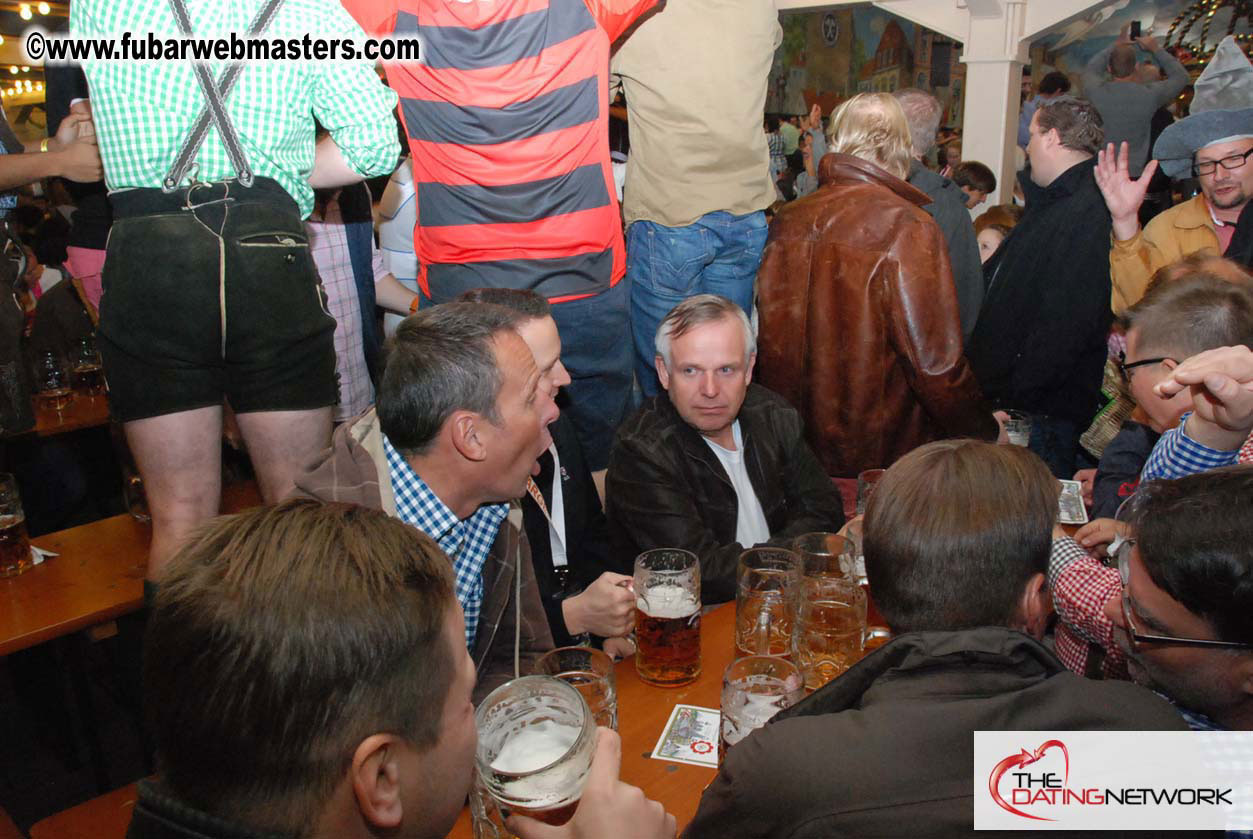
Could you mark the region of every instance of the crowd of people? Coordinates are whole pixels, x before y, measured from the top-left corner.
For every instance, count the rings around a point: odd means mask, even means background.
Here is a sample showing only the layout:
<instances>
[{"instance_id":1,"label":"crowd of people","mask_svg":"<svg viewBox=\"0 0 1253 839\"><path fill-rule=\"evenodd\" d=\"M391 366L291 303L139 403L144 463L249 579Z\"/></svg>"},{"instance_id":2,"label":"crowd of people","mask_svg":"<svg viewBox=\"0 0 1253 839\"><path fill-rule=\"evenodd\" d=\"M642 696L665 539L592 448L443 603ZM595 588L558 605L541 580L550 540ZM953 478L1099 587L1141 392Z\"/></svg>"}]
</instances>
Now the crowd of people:
<instances>
[{"instance_id":1,"label":"crowd of people","mask_svg":"<svg viewBox=\"0 0 1253 839\"><path fill-rule=\"evenodd\" d=\"M86 64L87 89L40 153L0 155L0 187L51 177L106 182L109 198L81 199L61 233L60 296L23 273L4 282L28 289L40 354L96 334L116 419L143 480L152 520L143 690L161 775L141 784L131 837L446 835L472 786L475 703L557 645L594 644L619 659L634 652L633 557L655 547L688 549L698 557L705 605L733 600L741 551L847 525L840 482L886 467L862 522L868 584L893 640L732 748L688 826L618 777L618 739L602 730L589 783L573 821L558 829L515 816L509 828L525 839L786 836L961 834L972 830L973 730L1251 730L1253 722L1253 397L1253 100L1202 73L1189 115L1154 132L1155 115L1189 82L1188 71L1150 36L1120 36L1076 81L1050 72L1022 105L1020 200L978 210L998 190L997 173L977 161L932 161L945 106L923 89L863 94L761 130L769 69L782 32L772 3L746 11L711 2L329 0L193 4L196 33L254 30L296 38L314 21L351 36L423 34L424 63L256 63L221 85L182 65ZM174 30L180 6L73 0L71 34ZM220 519L221 437L237 426L266 506ZM610 87L622 90L630 145L620 206L608 146ZM1071 536L1056 526L1060 478L1082 481L1094 520ZM1172 206L1152 184L1159 168L1171 180L1195 179L1197 194ZM1229 39L1210 64L1253 76L1253 66ZM366 179L389 176L377 242ZM1030 417L1029 447L1008 444L1007 411Z\"/></svg>"}]
</instances>

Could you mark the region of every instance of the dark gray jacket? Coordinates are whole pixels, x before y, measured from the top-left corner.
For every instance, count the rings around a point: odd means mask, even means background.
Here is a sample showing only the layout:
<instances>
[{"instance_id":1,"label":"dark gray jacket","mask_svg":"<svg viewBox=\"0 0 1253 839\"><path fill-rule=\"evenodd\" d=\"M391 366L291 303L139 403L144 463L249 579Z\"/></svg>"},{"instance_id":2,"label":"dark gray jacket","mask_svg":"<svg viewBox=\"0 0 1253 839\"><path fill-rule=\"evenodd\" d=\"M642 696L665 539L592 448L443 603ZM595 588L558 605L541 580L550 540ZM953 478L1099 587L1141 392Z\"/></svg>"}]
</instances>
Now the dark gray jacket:
<instances>
[{"instance_id":1,"label":"dark gray jacket","mask_svg":"<svg viewBox=\"0 0 1253 839\"><path fill-rule=\"evenodd\" d=\"M731 748L683 835L687 839L827 839L831 837L986 837L973 831L974 730L1188 730L1188 726L1173 706L1144 688L1125 682L1089 680L1067 670L1047 648L1024 634L999 626L960 631L909 633L892 640L827 685Z\"/></svg>"},{"instance_id":2,"label":"dark gray jacket","mask_svg":"<svg viewBox=\"0 0 1253 839\"><path fill-rule=\"evenodd\" d=\"M976 237L963 192L953 181L924 167L916 160L911 163L908 182L933 200L922 208L935 219L943 235L948 250L957 297L963 338L968 339L973 330L983 300L985 285Z\"/></svg>"}]
</instances>

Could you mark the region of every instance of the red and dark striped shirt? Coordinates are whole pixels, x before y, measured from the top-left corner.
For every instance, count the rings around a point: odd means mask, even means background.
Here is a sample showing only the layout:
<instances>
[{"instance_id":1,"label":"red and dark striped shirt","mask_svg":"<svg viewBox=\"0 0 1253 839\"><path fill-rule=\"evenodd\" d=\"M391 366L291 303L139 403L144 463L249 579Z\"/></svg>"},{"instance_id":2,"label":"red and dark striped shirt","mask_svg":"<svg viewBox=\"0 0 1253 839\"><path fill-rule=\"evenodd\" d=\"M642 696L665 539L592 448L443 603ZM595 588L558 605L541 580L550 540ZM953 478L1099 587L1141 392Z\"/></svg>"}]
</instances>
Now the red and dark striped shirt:
<instances>
[{"instance_id":1,"label":"red and dark striped shirt","mask_svg":"<svg viewBox=\"0 0 1253 839\"><path fill-rule=\"evenodd\" d=\"M556 302L597 294L617 283L625 273L624 247L608 149L608 65L610 44L658 0L341 0L368 33L415 36L421 38L422 63L387 65L388 81L400 96L400 112L412 153L417 194L416 252L421 263L418 282L427 295L443 301L471 287L529 288Z\"/></svg>"}]
</instances>

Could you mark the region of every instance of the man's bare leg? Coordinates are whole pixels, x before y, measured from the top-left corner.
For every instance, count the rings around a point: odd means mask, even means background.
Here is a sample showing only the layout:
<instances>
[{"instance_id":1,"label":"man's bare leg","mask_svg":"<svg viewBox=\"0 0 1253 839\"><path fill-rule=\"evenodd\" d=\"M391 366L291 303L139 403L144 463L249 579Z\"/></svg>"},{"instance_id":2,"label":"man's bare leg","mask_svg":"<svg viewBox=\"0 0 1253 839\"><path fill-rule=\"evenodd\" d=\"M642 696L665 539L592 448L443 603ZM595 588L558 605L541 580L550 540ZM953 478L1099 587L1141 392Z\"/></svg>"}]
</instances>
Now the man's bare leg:
<instances>
[{"instance_id":1,"label":"man's bare leg","mask_svg":"<svg viewBox=\"0 0 1253 839\"><path fill-rule=\"evenodd\" d=\"M221 406L213 406L124 423L125 433L145 488L153 529L146 579L156 581L165 565L195 527L218 512L221 490Z\"/></svg>"},{"instance_id":2,"label":"man's bare leg","mask_svg":"<svg viewBox=\"0 0 1253 839\"><path fill-rule=\"evenodd\" d=\"M268 504L276 503L291 494L296 476L312 457L329 445L332 426L332 410L329 406L321 409L297 411L251 412L237 415L238 423L254 469L263 499Z\"/></svg>"}]
</instances>

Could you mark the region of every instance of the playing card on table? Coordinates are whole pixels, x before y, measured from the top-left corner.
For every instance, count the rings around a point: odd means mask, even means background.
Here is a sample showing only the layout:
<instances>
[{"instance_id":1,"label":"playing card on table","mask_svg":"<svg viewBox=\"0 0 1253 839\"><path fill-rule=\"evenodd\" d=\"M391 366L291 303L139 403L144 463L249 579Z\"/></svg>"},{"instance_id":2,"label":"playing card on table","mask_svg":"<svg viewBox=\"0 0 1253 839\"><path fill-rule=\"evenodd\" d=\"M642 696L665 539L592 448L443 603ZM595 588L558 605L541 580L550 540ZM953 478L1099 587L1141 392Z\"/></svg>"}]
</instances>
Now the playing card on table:
<instances>
[{"instance_id":1,"label":"playing card on table","mask_svg":"<svg viewBox=\"0 0 1253 839\"><path fill-rule=\"evenodd\" d=\"M1087 523L1089 519L1082 497L1081 483L1071 480L1060 480L1061 488L1061 493L1059 497L1059 521L1063 524L1077 525Z\"/></svg>"},{"instance_id":2,"label":"playing card on table","mask_svg":"<svg viewBox=\"0 0 1253 839\"><path fill-rule=\"evenodd\" d=\"M718 710L682 704L676 704L652 753L653 758L716 768L718 763L718 745L721 716Z\"/></svg>"}]
</instances>

